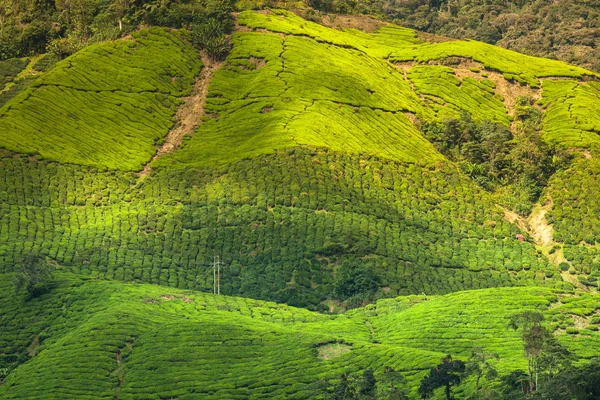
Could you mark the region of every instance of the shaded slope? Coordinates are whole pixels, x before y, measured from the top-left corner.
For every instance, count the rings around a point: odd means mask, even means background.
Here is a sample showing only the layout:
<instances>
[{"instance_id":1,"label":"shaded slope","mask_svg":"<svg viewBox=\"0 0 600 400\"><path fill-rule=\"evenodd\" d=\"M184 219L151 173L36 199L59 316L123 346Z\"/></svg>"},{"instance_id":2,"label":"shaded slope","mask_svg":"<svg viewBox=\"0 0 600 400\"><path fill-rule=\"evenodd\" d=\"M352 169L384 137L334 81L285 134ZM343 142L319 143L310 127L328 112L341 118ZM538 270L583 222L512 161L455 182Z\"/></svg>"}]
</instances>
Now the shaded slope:
<instances>
[{"instance_id":1,"label":"shaded slope","mask_svg":"<svg viewBox=\"0 0 600 400\"><path fill-rule=\"evenodd\" d=\"M6 272L19 263L24 250L46 255L77 272L129 281L134 280L207 290L212 288L212 257L216 252L225 263L222 293L277 300L310 307L331 296L335 271L344 260L372 268L381 278L380 296L417 293L442 293L475 288L536 283L560 286L555 270L532 244L514 239L518 228L508 223L488 195L450 166L426 168L369 157L350 156L328 151L299 149L243 161L218 169L157 169L139 186L133 186L136 176L116 176L20 158L4 158L0 171L2 210L0 217L0 264Z\"/></svg>"}]
</instances>

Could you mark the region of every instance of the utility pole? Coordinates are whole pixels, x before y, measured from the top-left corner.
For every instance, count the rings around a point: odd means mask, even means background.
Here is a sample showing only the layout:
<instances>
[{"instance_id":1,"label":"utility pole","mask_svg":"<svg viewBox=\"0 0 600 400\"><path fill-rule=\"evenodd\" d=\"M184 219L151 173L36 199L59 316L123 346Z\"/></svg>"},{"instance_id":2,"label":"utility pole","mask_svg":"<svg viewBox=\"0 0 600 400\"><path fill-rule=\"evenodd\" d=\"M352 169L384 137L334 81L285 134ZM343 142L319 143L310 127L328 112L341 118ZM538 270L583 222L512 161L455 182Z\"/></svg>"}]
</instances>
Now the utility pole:
<instances>
[{"instance_id":1,"label":"utility pole","mask_svg":"<svg viewBox=\"0 0 600 400\"><path fill-rule=\"evenodd\" d=\"M220 268L221 264L219 256L214 255L216 256L213 256L213 294L220 294Z\"/></svg>"}]
</instances>

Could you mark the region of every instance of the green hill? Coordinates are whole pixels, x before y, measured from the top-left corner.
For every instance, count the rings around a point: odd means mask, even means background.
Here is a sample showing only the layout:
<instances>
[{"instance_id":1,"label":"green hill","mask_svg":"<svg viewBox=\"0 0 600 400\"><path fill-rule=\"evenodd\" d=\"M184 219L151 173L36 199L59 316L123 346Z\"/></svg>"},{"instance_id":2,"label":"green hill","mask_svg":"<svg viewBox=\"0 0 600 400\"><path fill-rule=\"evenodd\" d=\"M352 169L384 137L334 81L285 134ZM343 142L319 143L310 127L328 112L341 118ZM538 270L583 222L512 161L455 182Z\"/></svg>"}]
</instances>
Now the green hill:
<instances>
[{"instance_id":1,"label":"green hill","mask_svg":"<svg viewBox=\"0 0 600 400\"><path fill-rule=\"evenodd\" d=\"M384 300L342 315L324 315L283 305L234 297L218 296L157 286L124 284L113 281L85 280L70 274L60 273L49 292L29 301L11 294L10 276L1 276L0 309L4 318L0 338L5 360L18 359L27 362L17 367L0 387L0 397L20 399L89 398L153 399L170 398L310 398L319 394L314 384L318 379L337 378L342 371L357 374L366 368L380 370L387 365L402 371L412 387L449 351L459 357L468 357L473 346L483 346L500 354L499 371L504 372L525 366L519 334L505 328L511 313L527 310L541 310L559 331L575 324L587 326L559 336L560 341L584 357L594 356L600 339L597 327L586 315L595 309L600 299L599 295L563 293L541 288L510 288L469 291L443 296L410 296ZM470 380L460 389L465 393L472 392L474 383Z\"/></svg>"},{"instance_id":2,"label":"green hill","mask_svg":"<svg viewBox=\"0 0 600 400\"><path fill-rule=\"evenodd\" d=\"M0 308L0 367L10 366L11 372L0 388L0 398L306 398L319 380L373 368L379 376L386 365L403 371L415 396L419 381L447 352L465 360L477 344L500 354L500 373L526 368L518 333L505 329L510 315L523 310L542 310L559 341L585 359L597 358L600 262L598 183L600 148L600 75L559 61L531 57L479 42L426 38L412 30L382 23L376 32L329 28L282 10L238 14L229 54L223 63L201 56L194 47L198 31L154 27L140 30L127 38L93 44L56 63L51 56L0 62ZM11 276L31 253L60 268L59 276L45 294L27 301L11 295ZM504 174L492 179L491 158L526 141L513 164L500 160ZM221 296L206 295L213 289L213 257L221 259ZM457 146L445 146L447 138L458 131ZM546 164L529 161L528 154L545 156ZM466 396L474 384L469 380L460 390ZM331 361L321 359L349 350ZM492 153L478 154L487 143ZM494 146L496 136L510 137ZM480 138L466 144L468 134ZM524 176L523 167L537 173Z\"/></svg>"}]
</instances>

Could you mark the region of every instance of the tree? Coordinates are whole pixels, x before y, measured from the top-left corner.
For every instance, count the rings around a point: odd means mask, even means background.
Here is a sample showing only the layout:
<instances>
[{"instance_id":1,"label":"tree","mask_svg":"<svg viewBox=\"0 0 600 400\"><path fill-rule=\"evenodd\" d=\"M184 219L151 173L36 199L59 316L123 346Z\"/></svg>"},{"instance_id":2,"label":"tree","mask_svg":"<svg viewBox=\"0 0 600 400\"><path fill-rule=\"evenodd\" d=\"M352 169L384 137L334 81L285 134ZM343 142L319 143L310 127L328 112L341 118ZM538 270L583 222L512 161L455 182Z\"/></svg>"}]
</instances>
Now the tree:
<instances>
[{"instance_id":1,"label":"tree","mask_svg":"<svg viewBox=\"0 0 600 400\"><path fill-rule=\"evenodd\" d=\"M447 355L441 362L440 364L430 370L429 374L422 380L418 391L424 400L429 397L438 387L445 387L445 392L446 400L450 400L453 399L451 388L461 382L462 375L465 371L466 367L464 362L459 360L453 360L451 355Z\"/></svg>"},{"instance_id":2,"label":"tree","mask_svg":"<svg viewBox=\"0 0 600 400\"><path fill-rule=\"evenodd\" d=\"M377 382L372 369L367 369L363 372L363 376L360 384L358 394L359 392L359 398L367 400L375 399L376 393L376 388Z\"/></svg>"},{"instance_id":3,"label":"tree","mask_svg":"<svg viewBox=\"0 0 600 400\"><path fill-rule=\"evenodd\" d=\"M499 355L495 353L489 352L479 346L472 349L472 354L466 365L466 375L475 375L476 379L475 386L475 392L479 394L480 388L480 381L483 376L488 380L496 379L498 375L497 371L492 362L499 359Z\"/></svg>"},{"instance_id":4,"label":"tree","mask_svg":"<svg viewBox=\"0 0 600 400\"><path fill-rule=\"evenodd\" d=\"M538 385L538 379L539 367L538 362L548 334L547 330L542 324L544 317L542 313L534 311L526 311L512 316L509 323L509 327L515 330L520 330L524 344L524 348L528 361L529 391L534 393Z\"/></svg>"},{"instance_id":5,"label":"tree","mask_svg":"<svg viewBox=\"0 0 600 400\"><path fill-rule=\"evenodd\" d=\"M406 387L406 379L400 372L396 371L391 367L385 366L383 370L378 387L378 399L393 400L405 400L409 398L409 393Z\"/></svg>"},{"instance_id":6,"label":"tree","mask_svg":"<svg viewBox=\"0 0 600 400\"><path fill-rule=\"evenodd\" d=\"M17 293L24 288L31 297L34 297L40 294L44 287L52 277L52 268L41 258L35 255L30 254L25 257L21 265L18 266L13 282Z\"/></svg>"},{"instance_id":7,"label":"tree","mask_svg":"<svg viewBox=\"0 0 600 400\"><path fill-rule=\"evenodd\" d=\"M344 260L338 271L336 271L336 278L333 286L333 294L338 298L342 300L346 300L352 297L356 300L364 300L374 294L377 289L380 280L373 270L356 261Z\"/></svg>"},{"instance_id":8,"label":"tree","mask_svg":"<svg viewBox=\"0 0 600 400\"><path fill-rule=\"evenodd\" d=\"M543 371L548 379L552 379L560 371L565 370L570 368L575 356L573 353L559 343L557 339L551 335L548 335L545 340L545 343L542 349L538 363L540 371Z\"/></svg>"},{"instance_id":9,"label":"tree","mask_svg":"<svg viewBox=\"0 0 600 400\"><path fill-rule=\"evenodd\" d=\"M356 398L356 391L349 378L348 373L343 373L345 374L340 375L340 381L335 387L331 396L331 400L341 400L352 399Z\"/></svg>"},{"instance_id":10,"label":"tree","mask_svg":"<svg viewBox=\"0 0 600 400\"><path fill-rule=\"evenodd\" d=\"M123 25L122 25L124 17L125 17L133 4L133 0L116 0L109 5L108 9L113 12L114 16L117 18L119 26L120 33L123 29Z\"/></svg>"}]
</instances>

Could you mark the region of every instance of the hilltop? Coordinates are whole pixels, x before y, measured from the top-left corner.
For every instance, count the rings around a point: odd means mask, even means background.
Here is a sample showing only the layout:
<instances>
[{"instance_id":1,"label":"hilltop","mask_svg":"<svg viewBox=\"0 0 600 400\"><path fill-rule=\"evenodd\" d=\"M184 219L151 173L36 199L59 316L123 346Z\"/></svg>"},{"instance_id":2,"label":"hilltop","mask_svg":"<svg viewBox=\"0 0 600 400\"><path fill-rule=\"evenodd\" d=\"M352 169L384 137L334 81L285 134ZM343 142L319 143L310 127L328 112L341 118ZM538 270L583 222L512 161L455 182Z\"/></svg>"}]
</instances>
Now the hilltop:
<instances>
[{"instance_id":1,"label":"hilltop","mask_svg":"<svg viewBox=\"0 0 600 400\"><path fill-rule=\"evenodd\" d=\"M235 13L230 51L223 61L198 51L198 31L154 26L140 29L125 38L94 43L61 60L50 54L0 63L0 266L3 301L2 363L12 370L0 390L17 398L39 398L38 390L51 390L53 396L102 397L305 397L310 385L345 371L381 370L387 363L406 374L413 395L424 374L449 352L464 360L476 344L501 353L500 373L526 368L518 333L506 330L509 315L522 310L542 310L555 336L582 359L597 357L599 241L600 74L559 61L532 57L481 42L426 36L407 28L378 21L375 31L327 27L283 10ZM39 255L61 271L48 291L38 298L10 300L10 279L29 254ZM222 261L220 296L212 296L214 256ZM330 345L332 352L352 350L326 363L319 359L319 346ZM237 370L221 375L206 365L209 359ZM236 360L237 346L251 347L246 359ZM273 377L275 370L286 371L287 378ZM204 378L182 371L204 371ZM198 331L211 339L198 342ZM291 342L299 348L282 353Z\"/></svg>"}]
</instances>

